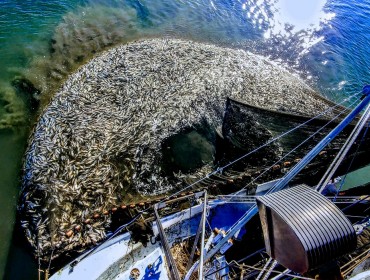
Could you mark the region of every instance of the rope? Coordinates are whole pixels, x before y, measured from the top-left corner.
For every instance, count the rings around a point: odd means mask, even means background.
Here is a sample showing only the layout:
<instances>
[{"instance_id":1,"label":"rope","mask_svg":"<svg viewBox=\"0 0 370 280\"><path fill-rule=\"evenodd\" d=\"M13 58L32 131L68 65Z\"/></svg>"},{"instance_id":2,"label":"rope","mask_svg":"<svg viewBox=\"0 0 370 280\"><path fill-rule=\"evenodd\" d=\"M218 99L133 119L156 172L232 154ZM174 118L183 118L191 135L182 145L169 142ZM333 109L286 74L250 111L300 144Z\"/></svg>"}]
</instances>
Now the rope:
<instances>
[{"instance_id":1,"label":"rope","mask_svg":"<svg viewBox=\"0 0 370 280\"><path fill-rule=\"evenodd\" d=\"M244 257L238 261L236 262L238 263L242 262L248 259L249 258L254 256L260 253L265 252L265 247L262 248L249 255L245 257Z\"/></svg>"},{"instance_id":2,"label":"rope","mask_svg":"<svg viewBox=\"0 0 370 280\"><path fill-rule=\"evenodd\" d=\"M54 246L53 247L49 260L48 266L46 270L45 271L45 279L47 280L49 277L49 273L52 259L53 255L55 249Z\"/></svg>"},{"instance_id":3,"label":"rope","mask_svg":"<svg viewBox=\"0 0 370 280\"><path fill-rule=\"evenodd\" d=\"M280 274L272 278L271 280L277 280L283 277L288 273L292 271L289 269L287 269L285 270Z\"/></svg>"},{"instance_id":4,"label":"rope","mask_svg":"<svg viewBox=\"0 0 370 280\"><path fill-rule=\"evenodd\" d=\"M275 268L278 263L276 260L274 260L267 272L265 274L262 280L268 280L268 278L272 272L274 268Z\"/></svg>"},{"instance_id":5,"label":"rope","mask_svg":"<svg viewBox=\"0 0 370 280\"><path fill-rule=\"evenodd\" d=\"M212 228L210 224L208 219L206 219L206 222L210 230L212 231ZM208 214L207 215L208 217Z\"/></svg>"},{"instance_id":6,"label":"rope","mask_svg":"<svg viewBox=\"0 0 370 280\"><path fill-rule=\"evenodd\" d=\"M355 205L356 205L361 202L365 200L370 197L370 195L368 195L363 198L359 200L358 200L355 202L347 206L341 210L343 212L352 207Z\"/></svg>"},{"instance_id":7,"label":"rope","mask_svg":"<svg viewBox=\"0 0 370 280\"><path fill-rule=\"evenodd\" d=\"M235 266L240 269L247 268L259 271L264 271L264 269L258 268L254 266L244 264L240 264L238 263L234 260L232 260L229 264L235 263ZM297 275L287 273L284 275L299 279L310 280L314 279ZM281 271L273 270L269 271L272 273L276 273L278 274L282 273Z\"/></svg>"},{"instance_id":8,"label":"rope","mask_svg":"<svg viewBox=\"0 0 370 280\"><path fill-rule=\"evenodd\" d=\"M45 272L41 269L41 263L40 254L39 243L37 243L37 248L38 264L38 280L41 280L41 272Z\"/></svg>"},{"instance_id":9,"label":"rope","mask_svg":"<svg viewBox=\"0 0 370 280\"><path fill-rule=\"evenodd\" d=\"M356 267L359 265L365 260L370 257L370 250L366 250L368 251L365 251L348 262L341 267L341 271L343 271L343 275L345 276L350 272ZM349 266L348 269L347 267L344 271L342 270L346 267Z\"/></svg>"},{"instance_id":10,"label":"rope","mask_svg":"<svg viewBox=\"0 0 370 280\"><path fill-rule=\"evenodd\" d=\"M40 258L38 255L38 280L41 280L41 272L43 272L43 270L41 270L41 265Z\"/></svg>"},{"instance_id":11,"label":"rope","mask_svg":"<svg viewBox=\"0 0 370 280\"><path fill-rule=\"evenodd\" d=\"M261 271L258 275L256 279L257 280L259 280L262 276L263 278L264 273L269 270L270 263L273 259L272 260L271 256L265 264Z\"/></svg>"}]
</instances>

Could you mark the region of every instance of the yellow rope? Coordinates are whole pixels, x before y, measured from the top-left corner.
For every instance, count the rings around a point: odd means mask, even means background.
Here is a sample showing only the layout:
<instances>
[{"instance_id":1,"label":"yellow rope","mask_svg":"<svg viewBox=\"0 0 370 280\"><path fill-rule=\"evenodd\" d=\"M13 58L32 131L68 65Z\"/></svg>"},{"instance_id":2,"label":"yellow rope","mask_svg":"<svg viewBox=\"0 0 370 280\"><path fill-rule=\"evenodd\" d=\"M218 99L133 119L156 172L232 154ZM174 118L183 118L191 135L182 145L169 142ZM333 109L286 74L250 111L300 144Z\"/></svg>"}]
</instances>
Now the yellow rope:
<instances>
[{"instance_id":1,"label":"yellow rope","mask_svg":"<svg viewBox=\"0 0 370 280\"><path fill-rule=\"evenodd\" d=\"M347 269L343 271L343 275L346 276L365 260L370 257L370 250L368 250L364 252L341 267L341 270L345 267L353 263L352 265L347 268Z\"/></svg>"}]
</instances>

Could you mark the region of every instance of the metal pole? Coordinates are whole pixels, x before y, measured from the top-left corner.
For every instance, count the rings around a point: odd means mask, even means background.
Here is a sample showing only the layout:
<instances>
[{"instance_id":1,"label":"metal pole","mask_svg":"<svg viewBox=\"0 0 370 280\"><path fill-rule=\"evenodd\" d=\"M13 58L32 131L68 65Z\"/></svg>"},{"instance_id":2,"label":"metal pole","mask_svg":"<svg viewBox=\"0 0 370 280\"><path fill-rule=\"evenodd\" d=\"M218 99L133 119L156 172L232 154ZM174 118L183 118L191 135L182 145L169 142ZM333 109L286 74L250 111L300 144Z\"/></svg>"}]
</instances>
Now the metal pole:
<instances>
[{"instance_id":1,"label":"metal pole","mask_svg":"<svg viewBox=\"0 0 370 280\"><path fill-rule=\"evenodd\" d=\"M204 203L202 219L202 232L201 237L200 252L200 256L199 275L199 279L202 280L203 278L203 271L204 255L204 251L205 233L206 216L207 208L207 191L205 191L204 194Z\"/></svg>"},{"instance_id":2,"label":"metal pole","mask_svg":"<svg viewBox=\"0 0 370 280\"><path fill-rule=\"evenodd\" d=\"M291 272L291 270L289 269L284 270L282 273L281 273L270 280L277 280L283 277L287 274Z\"/></svg>"},{"instance_id":3,"label":"metal pole","mask_svg":"<svg viewBox=\"0 0 370 280\"><path fill-rule=\"evenodd\" d=\"M258 275L256 279L257 280L261 279L265 273L265 272L268 268L270 264L270 263L273 259L270 257L267 261L262 269Z\"/></svg>"},{"instance_id":4,"label":"metal pole","mask_svg":"<svg viewBox=\"0 0 370 280\"><path fill-rule=\"evenodd\" d=\"M202 230L202 223L203 215L202 217L198 227L196 235L193 246L191 252L188 264L186 270L188 271L190 268L193 262L194 256L197 246L199 240L200 234Z\"/></svg>"},{"instance_id":5,"label":"metal pole","mask_svg":"<svg viewBox=\"0 0 370 280\"><path fill-rule=\"evenodd\" d=\"M369 104L366 109L360 120L358 122L338 154L318 184L316 188L317 191L321 193L325 187L327 185L337 169L350 149L352 145L357 138L360 132L365 125L368 121L370 116L370 104Z\"/></svg>"},{"instance_id":6,"label":"metal pole","mask_svg":"<svg viewBox=\"0 0 370 280\"><path fill-rule=\"evenodd\" d=\"M159 234L161 238L162 244L165 254L168 264L168 268L170 272L172 277L171 278L175 280L179 280L181 279L175 262L171 252L170 249L164 230L157 211L157 206L159 205L155 204L153 208L157 223Z\"/></svg>"}]
</instances>

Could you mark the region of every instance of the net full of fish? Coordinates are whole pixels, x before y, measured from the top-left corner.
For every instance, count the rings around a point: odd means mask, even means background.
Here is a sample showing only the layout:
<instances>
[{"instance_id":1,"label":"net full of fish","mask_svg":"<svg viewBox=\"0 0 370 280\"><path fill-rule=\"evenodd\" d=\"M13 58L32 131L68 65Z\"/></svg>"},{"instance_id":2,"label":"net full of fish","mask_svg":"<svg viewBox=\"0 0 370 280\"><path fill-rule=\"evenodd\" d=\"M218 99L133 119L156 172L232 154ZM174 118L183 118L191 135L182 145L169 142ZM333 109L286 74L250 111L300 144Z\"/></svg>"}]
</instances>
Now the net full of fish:
<instances>
[{"instance_id":1,"label":"net full of fish","mask_svg":"<svg viewBox=\"0 0 370 280\"><path fill-rule=\"evenodd\" d=\"M111 222L108 214L84 226L83 221L92 217L96 213L102 213L120 204L125 189L133 189L144 195L153 195L170 191L181 183L181 175L164 176L157 161L161 156L161 143L170 136L205 122L213 128L221 124L226 97L236 98L250 104L274 110L309 115L326 108L327 104L316 98L314 91L299 79L265 58L240 50L229 49L207 44L171 39L150 39L116 47L97 56L70 76L40 117L30 138L25 158L22 192L19 208L22 227L37 256L47 256L52 250L55 256L72 249L84 248L105 238L105 230ZM66 231L78 228L73 236L66 236Z\"/></svg>"}]
</instances>

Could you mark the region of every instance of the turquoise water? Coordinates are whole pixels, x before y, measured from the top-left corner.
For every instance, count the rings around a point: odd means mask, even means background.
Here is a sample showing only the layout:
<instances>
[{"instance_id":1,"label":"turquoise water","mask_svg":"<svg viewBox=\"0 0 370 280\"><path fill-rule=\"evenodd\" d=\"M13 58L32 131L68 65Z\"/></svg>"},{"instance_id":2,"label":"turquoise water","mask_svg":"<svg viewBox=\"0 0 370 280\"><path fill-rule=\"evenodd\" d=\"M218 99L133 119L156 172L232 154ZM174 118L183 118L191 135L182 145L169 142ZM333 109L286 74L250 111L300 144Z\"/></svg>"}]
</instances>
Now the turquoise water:
<instances>
[{"instance_id":1,"label":"turquoise water","mask_svg":"<svg viewBox=\"0 0 370 280\"><path fill-rule=\"evenodd\" d=\"M30 279L34 277L32 263L23 249L11 243L17 197L20 185L20 169L28 132L37 113L30 101L30 95L39 100L42 108L53 95L64 79L80 65L97 53L113 45L149 37L164 36L185 38L245 49L268 57L287 67L329 98L339 100L349 94L359 91L365 83L369 83L370 39L370 5L368 1L282 0L156 0L72 0L68 1L0 0L0 167L0 201L3 208L0 218L1 223L0 238L0 275L7 269L6 278L17 279ZM16 90L13 83L21 78L26 80L34 86Z\"/></svg>"},{"instance_id":2,"label":"turquoise water","mask_svg":"<svg viewBox=\"0 0 370 280\"><path fill-rule=\"evenodd\" d=\"M355 171L347 174L347 177L346 175L345 180L341 188L341 190L347 190L353 188L351 187L367 184L370 180L370 175L369 177L370 171L370 166L366 166Z\"/></svg>"}]
</instances>

